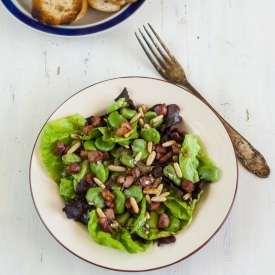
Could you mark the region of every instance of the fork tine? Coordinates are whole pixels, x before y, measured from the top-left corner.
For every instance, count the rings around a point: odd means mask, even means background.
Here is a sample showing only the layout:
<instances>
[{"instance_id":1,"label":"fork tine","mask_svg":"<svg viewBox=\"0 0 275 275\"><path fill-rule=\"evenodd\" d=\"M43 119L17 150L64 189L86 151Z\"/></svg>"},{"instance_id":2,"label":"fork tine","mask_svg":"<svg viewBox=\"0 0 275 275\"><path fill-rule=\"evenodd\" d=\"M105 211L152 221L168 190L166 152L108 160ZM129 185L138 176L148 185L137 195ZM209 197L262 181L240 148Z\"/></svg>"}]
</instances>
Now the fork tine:
<instances>
[{"instance_id":1,"label":"fork tine","mask_svg":"<svg viewBox=\"0 0 275 275\"><path fill-rule=\"evenodd\" d=\"M164 52L156 42L154 38L152 36L148 31L145 26L143 26L148 36L154 45L155 47L158 51L162 57L167 63L171 62L170 60ZM155 35L159 42L160 38L156 35L155 31L154 33ZM149 23L148 25L150 26ZM162 47L164 48L163 45Z\"/></svg>"},{"instance_id":2,"label":"fork tine","mask_svg":"<svg viewBox=\"0 0 275 275\"><path fill-rule=\"evenodd\" d=\"M144 40L152 53L156 59L159 63L163 70L166 66L165 65L156 52L150 43L147 39L146 37L140 29L139 30L139 31Z\"/></svg>"},{"instance_id":3,"label":"fork tine","mask_svg":"<svg viewBox=\"0 0 275 275\"><path fill-rule=\"evenodd\" d=\"M149 59L155 68L161 75L165 74L165 70L158 65L153 58L149 52L146 48L144 44L143 44L141 40L138 36L136 32L135 33L135 34L139 43L143 49ZM156 57L154 53L155 53L153 49L151 49L147 42L146 42L149 47L153 53L155 57ZM144 38L144 37L141 32L142 37ZM141 33L140 29L139 30Z\"/></svg>"},{"instance_id":4,"label":"fork tine","mask_svg":"<svg viewBox=\"0 0 275 275\"><path fill-rule=\"evenodd\" d=\"M174 62L178 62L177 61L170 51L163 42L155 31L152 26L148 23L148 25L154 34L161 45L166 52L169 56ZM147 31L148 35L150 34Z\"/></svg>"}]
</instances>

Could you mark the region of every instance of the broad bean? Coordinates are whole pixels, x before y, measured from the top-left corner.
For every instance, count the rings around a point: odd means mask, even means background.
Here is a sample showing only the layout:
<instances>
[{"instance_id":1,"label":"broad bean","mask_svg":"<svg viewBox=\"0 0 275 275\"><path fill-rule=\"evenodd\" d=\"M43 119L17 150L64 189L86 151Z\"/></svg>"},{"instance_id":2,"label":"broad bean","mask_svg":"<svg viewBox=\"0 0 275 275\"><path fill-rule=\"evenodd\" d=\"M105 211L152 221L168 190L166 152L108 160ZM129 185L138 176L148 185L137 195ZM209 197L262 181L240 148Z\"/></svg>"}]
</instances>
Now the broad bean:
<instances>
[{"instance_id":1,"label":"broad bean","mask_svg":"<svg viewBox=\"0 0 275 275\"><path fill-rule=\"evenodd\" d=\"M84 142L84 148L86 151L90 151L97 150L95 143L95 141L93 140L88 140Z\"/></svg>"},{"instance_id":2,"label":"broad bean","mask_svg":"<svg viewBox=\"0 0 275 275\"><path fill-rule=\"evenodd\" d=\"M141 188L137 186L133 185L123 191L123 193L126 199L131 197L135 197L138 203L139 202L141 201L143 197L143 193Z\"/></svg>"},{"instance_id":3,"label":"broad bean","mask_svg":"<svg viewBox=\"0 0 275 275\"><path fill-rule=\"evenodd\" d=\"M85 197L88 203L92 203L95 207L101 208L105 207L105 204L104 199L102 195L102 188L98 187L92 187L94 188L89 188L87 192Z\"/></svg>"},{"instance_id":4,"label":"broad bean","mask_svg":"<svg viewBox=\"0 0 275 275\"><path fill-rule=\"evenodd\" d=\"M120 159L121 163L130 168L134 168L135 166L134 160L132 156L126 154L122 154L120 157Z\"/></svg>"},{"instance_id":5,"label":"broad bean","mask_svg":"<svg viewBox=\"0 0 275 275\"><path fill-rule=\"evenodd\" d=\"M104 167L104 165L100 162L96 162L98 163L90 163L90 166L91 170L94 174L96 178L98 178L103 184L108 178L108 176L106 172L106 167Z\"/></svg>"},{"instance_id":6,"label":"broad bean","mask_svg":"<svg viewBox=\"0 0 275 275\"><path fill-rule=\"evenodd\" d=\"M73 153L68 153L70 154L66 154L62 156L62 161L67 165L71 163L80 163L82 160L79 156Z\"/></svg>"},{"instance_id":7,"label":"broad bean","mask_svg":"<svg viewBox=\"0 0 275 275\"><path fill-rule=\"evenodd\" d=\"M104 141L103 137L102 136L98 138L95 141L95 145L100 151L104 151L106 152L111 150L115 147L115 143L114 142L110 142Z\"/></svg>"},{"instance_id":8,"label":"broad bean","mask_svg":"<svg viewBox=\"0 0 275 275\"><path fill-rule=\"evenodd\" d=\"M145 122L149 123L153 118L157 117L157 114L156 113L152 111L149 111L144 114L144 118Z\"/></svg>"},{"instance_id":9,"label":"broad bean","mask_svg":"<svg viewBox=\"0 0 275 275\"><path fill-rule=\"evenodd\" d=\"M114 193L115 197L114 201L113 201L115 205L114 208L116 214L122 214L124 212L125 206L125 197L124 195L120 190L116 189L114 190L113 191L113 195Z\"/></svg>"},{"instance_id":10,"label":"broad bean","mask_svg":"<svg viewBox=\"0 0 275 275\"><path fill-rule=\"evenodd\" d=\"M108 117L108 119L107 119L109 124L111 128L116 129L120 128L121 124L122 121L126 119L126 118L121 115L116 111L112 112Z\"/></svg>"},{"instance_id":11,"label":"broad bean","mask_svg":"<svg viewBox=\"0 0 275 275\"><path fill-rule=\"evenodd\" d=\"M163 123L163 119L158 120L160 121L154 123L151 119L150 124L150 125L152 128L156 128L162 124Z\"/></svg>"},{"instance_id":12,"label":"broad bean","mask_svg":"<svg viewBox=\"0 0 275 275\"><path fill-rule=\"evenodd\" d=\"M220 177L220 169L213 165L205 165L201 167L200 167L198 171L199 175L202 179L208 180L212 182L213 182L217 181Z\"/></svg>"},{"instance_id":13,"label":"broad bean","mask_svg":"<svg viewBox=\"0 0 275 275\"><path fill-rule=\"evenodd\" d=\"M148 129L143 128L142 130L141 128L141 136L145 141L150 142L150 141L154 143L154 144L158 144L160 141L160 135L158 131L156 129L152 128L146 128Z\"/></svg>"},{"instance_id":14,"label":"broad bean","mask_svg":"<svg viewBox=\"0 0 275 275\"><path fill-rule=\"evenodd\" d=\"M120 114L124 117L128 119L130 119L134 117L137 113L137 111L132 109L130 109L123 107L125 108L121 108L120 110Z\"/></svg>"},{"instance_id":15,"label":"broad bean","mask_svg":"<svg viewBox=\"0 0 275 275\"><path fill-rule=\"evenodd\" d=\"M145 140L141 139L135 139L132 143L131 145L132 149L133 152L135 156L140 152L142 152L141 160L143 160L148 157L149 153L147 147L147 142Z\"/></svg>"},{"instance_id":16,"label":"broad bean","mask_svg":"<svg viewBox=\"0 0 275 275\"><path fill-rule=\"evenodd\" d=\"M182 181L176 174L174 167L170 164L166 166L163 170L163 172L164 176L165 176L171 180L177 185L180 186Z\"/></svg>"},{"instance_id":17,"label":"broad bean","mask_svg":"<svg viewBox=\"0 0 275 275\"><path fill-rule=\"evenodd\" d=\"M123 212L122 214L116 215L116 221L122 226L124 226L130 217L130 213L127 211Z\"/></svg>"}]
</instances>

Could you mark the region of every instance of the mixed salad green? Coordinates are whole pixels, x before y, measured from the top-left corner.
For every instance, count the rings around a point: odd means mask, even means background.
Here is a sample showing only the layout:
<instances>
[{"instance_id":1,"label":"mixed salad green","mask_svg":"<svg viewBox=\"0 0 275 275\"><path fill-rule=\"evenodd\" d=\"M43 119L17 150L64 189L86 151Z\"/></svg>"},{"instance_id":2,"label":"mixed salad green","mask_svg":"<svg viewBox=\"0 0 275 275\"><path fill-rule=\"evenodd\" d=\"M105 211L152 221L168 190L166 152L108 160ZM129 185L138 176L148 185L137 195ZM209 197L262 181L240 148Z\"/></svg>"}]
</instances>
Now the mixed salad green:
<instances>
[{"instance_id":1,"label":"mixed salad green","mask_svg":"<svg viewBox=\"0 0 275 275\"><path fill-rule=\"evenodd\" d=\"M63 209L68 219L73 219L87 225L91 238L98 244L134 253L147 250L156 241L158 245L175 242L175 235L188 226L192 220L192 215L202 193L201 185L205 183L217 181L220 176L220 171L211 159L202 153L196 138L191 134L180 131L177 126L182 120L179 107L175 104L157 104L148 109L143 105L137 108L129 96L126 87L101 117L93 116L85 118L78 114L48 122L42 130L40 151L43 162L50 176L59 186L60 194L65 198L65 205Z\"/></svg>"}]
</instances>

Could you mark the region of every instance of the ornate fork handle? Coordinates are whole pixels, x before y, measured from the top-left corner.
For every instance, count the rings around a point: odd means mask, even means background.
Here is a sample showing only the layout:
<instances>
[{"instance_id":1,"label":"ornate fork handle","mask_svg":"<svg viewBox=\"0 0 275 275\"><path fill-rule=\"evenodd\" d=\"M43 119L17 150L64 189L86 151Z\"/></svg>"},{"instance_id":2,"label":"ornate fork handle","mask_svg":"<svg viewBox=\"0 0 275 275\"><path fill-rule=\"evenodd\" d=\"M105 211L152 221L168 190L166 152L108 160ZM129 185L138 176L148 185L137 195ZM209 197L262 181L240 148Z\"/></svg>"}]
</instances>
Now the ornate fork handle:
<instances>
[{"instance_id":1,"label":"ornate fork handle","mask_svg":"<svg viewBox=\"0 0 275 275\"><path fill-rule=\"evenodd\" d=\"M223 119L203 97L189 82L186 77L185 73L183 69L179 63L163 42L155 31L149 23L148 25L162 47L158 45L153 37L144 26L145 31L155 47L155 48L148 41L144 35L141 30L139 30L141 35L155 58L159 64L157 64L136 33L135 33L138 40L144 51L151 62L158 72L168 81L173 83L178 84L188 89L191 93L195 95L211 108L213 112L217 115L224 125L231 139L237 156L246 169L254 174L259 177L264 178L268 177L270 173L270 169L267 164L264 157L242 136L230 125ZM158 53L154 50L157 48ZM162 49L166 50L164 53Z\"/></svg>"},{"instance_id":2,"label":"ornate fork handle","mask_svg":"<svg viewBox=\"0 0 275 275\"><path fill-rule=\"evenodd\" d=\"M257 176L263 178L267 178L270 173L270 169L261 153L257 150L240 134L229 124L220 116L217 112L205 99L187 80L182 82L185 84L179 82L177 83L184 87L188 88L189 91L204 101L204 103L208 105L212 110L219 118L225 127L231 139L237 156L240 161L246 169L253 173Z\"/></svg>"}]
</instances>

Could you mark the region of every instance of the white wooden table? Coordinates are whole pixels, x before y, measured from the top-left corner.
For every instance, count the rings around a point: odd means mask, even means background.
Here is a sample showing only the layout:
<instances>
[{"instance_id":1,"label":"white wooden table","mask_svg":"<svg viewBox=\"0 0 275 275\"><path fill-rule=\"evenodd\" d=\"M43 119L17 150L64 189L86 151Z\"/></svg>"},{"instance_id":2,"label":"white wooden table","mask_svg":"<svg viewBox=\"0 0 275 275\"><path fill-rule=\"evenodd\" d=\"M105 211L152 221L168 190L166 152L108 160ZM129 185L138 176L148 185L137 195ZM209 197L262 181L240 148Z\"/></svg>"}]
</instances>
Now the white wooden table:
<instances>
[{"instance_id":1,"label":"white wooden table","mask_svg":"<svg viewBox=\"0 0 275 275\"><path fill-rule=\"evenodd\" d=\"M98 274L117 274L117 272L100 268L85 262L73 255L61 246L50 234L43 225L33 205L29 185L29 162L35 139L48 116L67 98L85 87L102 80L128 75L148 76L160 78L141 49L133 33L144 24L150 22L185 69L190 81L228 122L248 139L265 157L271 169L271 174L267 180L258 178L239 166L239 186L235 203L229 217L222 228L206 246L186 260L166 268L143 274L209 274L213 275L252 274L274 274L275 264L275 110L275 46L275 19L274 14L275 2L271 0L230 0L226 1L196 0L150 0L143 9L132 18L112 31L95 37L73 39L54 37L35 32L16 21L1 6L0 11L0 119L1 139L0 160L1 164L0 197L0 274Z\"/></svg>"}]
</instances>

